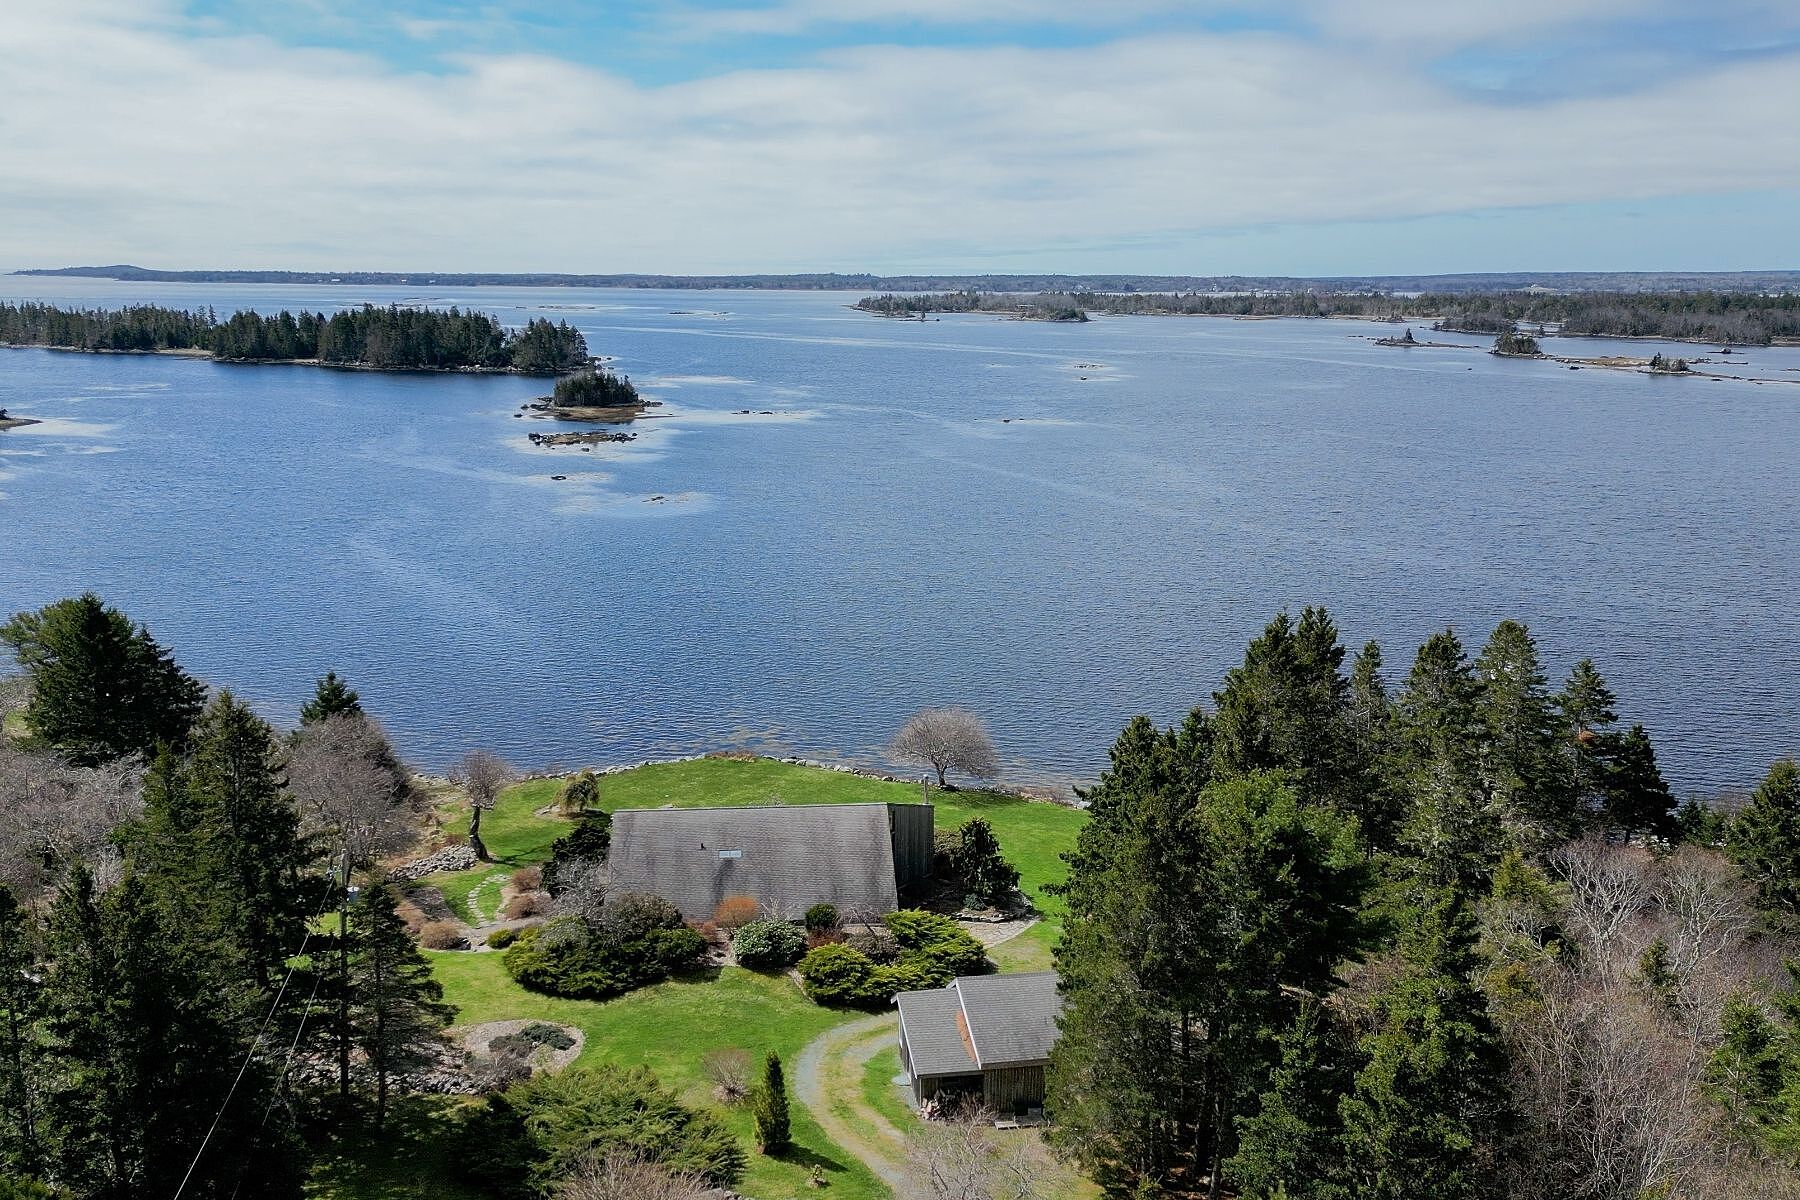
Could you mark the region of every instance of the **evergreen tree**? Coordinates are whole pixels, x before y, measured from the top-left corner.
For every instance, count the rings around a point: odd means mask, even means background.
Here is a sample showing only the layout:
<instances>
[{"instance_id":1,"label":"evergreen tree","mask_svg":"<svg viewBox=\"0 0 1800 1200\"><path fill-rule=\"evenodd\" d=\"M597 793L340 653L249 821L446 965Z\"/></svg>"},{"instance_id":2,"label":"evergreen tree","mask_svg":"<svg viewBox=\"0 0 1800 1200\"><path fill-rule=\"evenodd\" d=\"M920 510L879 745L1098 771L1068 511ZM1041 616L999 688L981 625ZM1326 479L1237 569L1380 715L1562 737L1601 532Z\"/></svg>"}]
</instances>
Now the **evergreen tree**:
<instances>
[{"instance_id":1,"label":"evergreen tree","mask_svg":"<svg viewBox=\"0 0 1800 1200\"><path fill-rule=\"evenodd\" d=\"M752 1109L759 1148L764 1155L778 1155L786 1151L791 1143L789 1104L780 1057L772 1051L766 1055L762 1078L752 1095Z\"/></svg>"},{"instance_id":2,"label":"evergreen tree","mask_svg":"<svg viewBox=\"0 0 1800 1200\"><path fill-rule=\"evenodd\" d=\"M398 913L395 897L388 886L380 884L364 889L351 911L350 994L349 1016L353 1040L363 1052L376 1079L375 1128L384 1128L391 1080L398 1073L430 1062L441 1032L454 1017L454 1009L442 1002L443 991Z\"/></svg>"},{"instance_id":3,"label":"evergreen tree","mask_svg":"<svg viewBox=\"0 0 1800 1200\"><path fill-rule=\"evenodd\" d=\"M28 1176L38 1174L43 1164L37 1096L41 1073L35 1029L41 1004L34 922L8 889L0 885L0 1172L17 1172Z\"/></svg>"},{"instance_id":4,"label":"evergreen tree","mask_svg":"<svg viewBox=\"0 0 1800 1200\"><path fill-rule=\"evenodd\" d=\"M1774 995L1768 1010L1742 996L1728 1001L1722 1020L1722 1038L1707 1067L1706 1092L1723 1107L1740 1134L1788 1163L1800 1166L1800 962L1787 962L1788 985Z\"/></svg>"},{"instance_id":5,"label":"evergreen tree","mask_svg":"<svg viewBox=\"0 0 1800 1200\"><path fill-rule=\"evenodd\" d=\"M1350 723L1350 685L1340 672L1344 654L1334 623L1323 608L1305 608L1297 625L1283 612L1247 648L1244 663L1227 674L1222 689L1214 695L1216 714L1213 724L1214 774L1223 777L1270 769L1290 770L1301 797L1309 803L1342 803L1352 795L1363 778Z\"/></svg>"},{"instance_id":6,"label":"evergreen tree","mask_svg":"<svg viewBox=\"0 0 1800 1200\"><path fill-rule=\"evenodd\" d=\"M1604 819L1608 827L1621 831L1627 840L1640 831L1666 838L1675 835L1675 801L1658 768L1650 739L1642 724L1635 724L1615 742L1611 750L1606 779Z\"/></svg>"},{"instance_id":7,"label":"evergreen tree","mask_svg":"<svg viewBox=\"0 0 1800 1200\"><path fill-rule=\"evenodd\" d=\"M1356 917L1365 871L1352 822L1332 811L1304 803L1278 774L1262 772L1193 788L1206 775L1190 758L1211 751L1204 722L1160 734L1141 718L1128 727L1113 752L1113 766L1089 796L1092 818L1079 836L1064 894L1070 910L1056 955L1065 1001L1047 1083L1057 1125L1050 1136L1113 1193L1158 1186L1173 1178L1215 1174L1235 1144L1235 1119L1252 1105L1272 1069L1272 1031L1288 1025L1300 994L1329 990L1336 965L1356 949L1362 932Z\"/></svg>"},{"instance_id":8,"label":"evergreen tree","mask_svg":"<svg viewBox=\"0 0 1800 1200\"><path fill-rule=\"evenodd\" d=\"M316 904L318 881L305 875L314 856L300 833L299 816L278 775L272 729L226 690L207 708L195 730L192 765L187 784L192 812L196 866L206 870L223 911L222 920L253 982L265 993L303 936L305 922Z\"/></svg>"},{"instance_id":9,"label":"evergreen tree","mask_svg":"<svg viewBox=\"0 0 1800 1200\"><path fill-rule=\"evenodd\" d=\"M1557 699L1561 711L1564 742L1565 776L1570 792L1568 803L1585 821L1604 809L1606 780L1613 727L1617 720L1616 698L1590 659L1584 658L1576 664Z\"/></svg>"},{"instance_id":10,"label":"evergreen tree","mask_svg":"<svg viewBox=\"0 0 1800 1200\"><path fill-rule=\"evenodd\" d=\"M1507 1055L1474 977L1480 966L1474 924L1457 895L1445 893L1423 910L1403 943L1404 968L1378 1001L1379 1028L1361 1041L1366 1064L1358 1071L1352 1094L1343 1100L1344 1154L1352 1196L1360 1200L1461 1200L1498 1194L1498 1154L1509 1123Z\"/></svg>"},{"instance_id":11,"label":"evergreen tree","mask_svg":"<svg viewBox=\"0 0 1800 1200\"><path fill-rule=\"evenodd\" d=\"M92 765L137 753L150 753L158 743L183 744L204 697L202 686L186 675L142 626L134 628L127 617L91 592L15 616L0 628L0 641L9 646L32 683L32 695L23 715L33 738L79 765Z\"/></svg>"},{"instance_id":12,"label":"evergreen tree","mask_svg":"<svg viewBox=\"0 0 1800 1200\"><path fill-rule=\"evenodd\" d=\"M314 698L303 705L300 714L302 725L308 725L317 723L336 715L359 714L363 712L358 694L333 672L328 671L327 675L317 682Z\"/></svg>"},{"instance_id":13,"label":"evergreen tree","mask_svg":"<svg viewBox=\"0 0 1800 1200\"><path fill-rule=\"evenodd\" d=\"M1355 1071L1354 1050L1346 1044L1317 1000L1304 1002L1292 1025L1281 1035L1280 1060L1254 1115L1240 1120L1240 1149L1227 1164L1227 1175L1245 1200L1341 1200L1349 1194L1343 1183L1342 1122L1338 1103L1351 1089Z\"/></svg>"},{"instance_id":14,"label":"evergreen tree","mask_svg":"<svg viewBox=\"0 0 1800 1200\"><path fill-rule=\"evenodd\" d=\"M44 1027L53 1083L46 1102L47 1124L56 1129L49 1176L87 1198L113 1200L172 1194L192 1169L185 1195L297 1197L298 1177L283 1126L264 1124L272 1081L251 1051L251 1036L218 1011L212 977L182 931L161 918L146 881L131 873L102 899L85 867L76 866L51 909Z\"/></svg>"},{"instance_id":15,"label":"evergreen tree","mask_svg":"<svg viewBox=\"0 0 1800 1200\"><path fill-rule=\"evenodd\" d=\"M1004 857L991 825L984 817L974 817L957 830L958 844L952 858L952 867L960 879L966 895L976 897L983 903L996 906L1008 903L1018 888L1019 872Z\"/></svg>"},{"instance_id":16,"label":"evergreen tree","mask_svg":"<svg viewBox=\"0 0 1800 1200\"><path fill-rule=\"evenodd\" d=\"M1762 908L1785 921L1800 920L1800 767L1791 759L1777 760L1740 815L1732 822L1727 842L1728 852L1754 888Z\"/></svg>"},{"instance_id":17,"label":"evergreen tree","mask_svg":"<svg viewBox=\"0 0 1800 1200\"><path fill-rule=\"evenodd\" d=\"M1482 750L1481 687L1454 632L1448 630L1432 636L1422 645L1394 713L1394 752L1389 764L1397 789L1412 802L1399 839L1426 885L1483 891L1499 849L1499 825L1477 770Z\"/></svg>"},{"instance_id":18,"label":"evergreen tree","mask_svg":"<svg viewBox=\"0 0 1800 1200\"><path fill-rule=\"evenodd\" d=\"M1358 762L1364 767L1360 794L1352 798L1349 810L1359 819L1364 837L1372 847L1391 850L1396 831L1404 812L1383 769L1391 754L1393 704L1383 672L1383 655L1379 644L1371 639L1354 658L1350 674L1349 727Z\"/></svg>"},{"instance_id":19,"label":"evergreen tree","mask_svg":"<svg viewBox=\"0 0 1800 1200\"><path fill-rule=\"evenodd\" d=\"M1497 626L1475 663L1475 674L1481 685L1479 707L1482 726L1482 781L1512 842L1524 850L1537 849L1569 838L1579 827L1579 817L1559 776L1559 720L1533 640L1525 626L1509 619Z\"/></svg>"}]
</instances>

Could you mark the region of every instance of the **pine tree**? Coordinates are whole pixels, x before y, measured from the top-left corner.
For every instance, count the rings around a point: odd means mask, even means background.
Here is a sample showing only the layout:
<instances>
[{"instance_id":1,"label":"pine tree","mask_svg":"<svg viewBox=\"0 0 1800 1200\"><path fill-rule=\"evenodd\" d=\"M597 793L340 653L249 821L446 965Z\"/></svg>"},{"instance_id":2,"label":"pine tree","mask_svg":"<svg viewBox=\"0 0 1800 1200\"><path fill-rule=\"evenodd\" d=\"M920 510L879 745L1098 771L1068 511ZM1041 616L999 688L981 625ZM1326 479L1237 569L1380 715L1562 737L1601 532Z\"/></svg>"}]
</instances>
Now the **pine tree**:
<instances>
[{"instance_id":1,"label":"pine tree","mask_svg":"<svg viewBox=\"0 0 1800 1200\"><path fill-rule=\"evenodd\" d=\"M393 1075L430 1062L441 1032L454 1017L454 1009L442 1002L443 991L398 913L396 899L388 886L379 883L362 892L351 911L350 994L349 1016L353 1040L363 1052L376 1078L376 1128L384 1127Z\"/></svg>"},{"instance_id":2,"label":"pine tree","mask_svg":"<svg viewBox=\"0 0 1800 1200\"><path fill-rule=\"evenodd\" d=\"M1642 724L1635 724L1617 740L1611 749L1606 778L1604 820L1609 827L1620 831L1628 841L1635 833L1646 832L1658 837L1672 837L1675 832L1674 814L1675 801L1658 768L1650 739Z\"/></svg>"},{"instance_id":3,"label":"pine tree","mask_svg":"<svg viewBox=\"0 0 1800 1200\"><path fill-rule=\"evenodd\" d=\"M318 881L305 874L315 856L302 837L295 805L280 784L272 729L226 690L207 708L195 730L192 764L187 785L194 819L196 865L208 871L223 912L223 922L253 982L264 992L272 992L272 980L299 943L317 898Z\"/></svg>"},{"instance_id":4,"label":"pine tree","mask_svg":"<svg viewBox=\"0 0 1800 1200\"><path fill-rule=\"evenodd\" d=\"M1240 1149L1226 1165L1227 1175L1245 1200L1341 1200L1348 1195L1343 1179L1341 1099L1349 1093L1354 1079L1355 1057L1318 1001L1308 1000L1280 1040L1280 1063L1259 1100L1256 1114L1240 1120Z\"/></svg>"},{"instance_id":5,"label":"pine tree","mask_svg":"<svg viewBox=\"0 0 1800 1200\"><path fill-rule=\"evenodd\" d=\"M315 724L333 716L349 714L362 714L359 695L332 671L328 671L326 676L317 681L314 698L302 705L300 714L302 725Z\"/></svg>"},{"instance_id":6,"label":"pine tree","mask_svg":"<svg viewBox=\"0 0 1800 1200\"><path fill-rule=\"evenodd\" d=\"M791 1145L789 1104L780 1057L772 1051L766 1055L762 1079L756 1087L752 1097L752 1108L759 1148L764 1155L778 1155L784 1153Z\"/></svg>"},{"instance_id":7,"label":"pine tree","mask_svg":"<svg viewBox=\"0 0 1800 1200\"><path fill-rule=\"evenodd\" d=\"M35 612L18 614L0 628L0 641L9 646L32 683L32 695L23 715L33 738L79 765L93 765L137 753L149 754L158 743L183 744L203 698L203 689L174 663L169 654L141 627L134 628L126 616L90 592L76 598L57 601Z\"/></svg>"},{"instance_id":8,"label":"pine tree","mask_svg":"<svg viewBox=\"0 0 1800 1200\"><path fill-rule=\"evenodd\" d=\"M1597 815L1604 807L1608 758L1613 737L1611 730L1617 720L1616 699L1590 658L1584 658L1576 664L1557 699L1561 712L1569 806L1585 820Z\"/></svg>"},{"instance_id":9,"label":"pine tree","mask_svg":"<svg viewBox=\"0 0 1800 1200\"><path fill-rule=\"evenodd\" d=\"M1786 921L1800 920L1800 767L1791 759L1778 760L1730 828L1726 849L1757 892L1760 907Z\"/></svg>"},{"instance_id":10,"label":"pine tree","mask_svg":"<svg viewBox=\"0 0 1800 1200\"><path fill-rule=\"evenodd\" d=\"M1352 1094L1343 1100L1344 1152L1352 1195L1361 1200L1464 1200L1498 1194L1498 1152L1509 1124L1507 1055L1474 977L1480 966L1475 925L1458 897L1446 892L1420 912L1403 945L1404 969L1378 1000L1379 1028L1361 1041L1365 1064L1357 1073Z\"/></svg>"},{"instance_id":11,"label":"pine tree","mask_svg":"<svg viewBox=\"0 0 1800 1200\"><path fill-rule=\"evenodd\" d=\"M41 1005L41 988L37 973L36 930L32 919L7 888L0 886L0 1172L17 1172L28 1176L37 1174L43 1165L37 1098L41 1072L35 1029Z\"/></svg>"},{"instance_id":12,"label":"pine tree","mask_svg":"<svg viewBox=\"0 0 1800 1200\"><path fill-rule=\"evenodd\" d=\"M1558 747L1559 721L1533 639L1524 625L1508 619L1497 626L1475 663L1475 675L1481 684L1479 708L1482 725L1482 779L1511 841L1521 849L1534 850L1572 837L1581 823L1560 777Z\"/></svg>"}]
</instances>

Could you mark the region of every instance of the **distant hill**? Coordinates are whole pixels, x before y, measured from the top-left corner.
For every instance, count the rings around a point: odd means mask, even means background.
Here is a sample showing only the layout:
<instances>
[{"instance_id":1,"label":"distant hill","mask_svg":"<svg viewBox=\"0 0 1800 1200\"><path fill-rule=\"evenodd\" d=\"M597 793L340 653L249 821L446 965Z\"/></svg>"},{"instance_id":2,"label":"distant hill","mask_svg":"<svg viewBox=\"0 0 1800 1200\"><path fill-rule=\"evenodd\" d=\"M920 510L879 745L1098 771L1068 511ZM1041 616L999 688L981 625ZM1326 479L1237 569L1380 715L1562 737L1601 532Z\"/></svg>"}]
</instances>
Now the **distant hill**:
<instances>
[{"instance_id":1,"label":"distant hill","mask_svg":"<svg viewBox=\"0 0 1800 1200\"><path fill-rule=\"evenodd\" d=\"M1500 294L1536 288L1559 292L1681 292L1685 291L1800 292L1800 270L1717 272L1561 272L1321 277L1097 275L880 275L860 273L705 275L213 270L161 270L121 264L19 270L15 275L78 277L144 282L428 286L466 287L470 286L711 289L828 290L895 292L943 292L1096 293L1273 292Z\"/></svg>"}]
</instances>

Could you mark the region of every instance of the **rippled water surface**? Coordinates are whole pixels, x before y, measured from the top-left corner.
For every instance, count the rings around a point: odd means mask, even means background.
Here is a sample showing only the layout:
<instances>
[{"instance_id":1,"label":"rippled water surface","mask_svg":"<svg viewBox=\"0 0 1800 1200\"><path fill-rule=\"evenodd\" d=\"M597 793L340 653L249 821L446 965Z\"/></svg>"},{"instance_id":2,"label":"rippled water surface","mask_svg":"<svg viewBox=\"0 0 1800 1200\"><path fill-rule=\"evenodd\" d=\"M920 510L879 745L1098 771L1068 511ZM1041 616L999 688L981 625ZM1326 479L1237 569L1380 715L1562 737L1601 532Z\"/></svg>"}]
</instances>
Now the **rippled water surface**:
<instances>
[{"instance_id":1,"label":"rippled water surface","mask_svg":"<svg viewBox=\"0 0 1800 1200\"><path fill-rule=\"evenodd\" d=\"M531 765L604 761L737 744L867 759L912 708L955 701L983 711L1022 780L1089 777L1131 713L1170 719L1204 698L1274 610L1326 603L1352 643L1379 638L1398 677L1423 636L1450 623L1475 647L1503 616L1528 622L1558 680L1581 653L1594 655L1680 789L1744 786L1800 742L1800 481L1800 384L1669 379L1497 359L1474 350L1390 350L1367 340L1391 329L1348 322L1116 318L1073 327L962 316L924 323L877 320L845 309L852 296L796 293L205 287L0 278L0 295L79 303L325 309L366 300L472 304L515 324L531 314L566 318L665 407L629 447L539 450L514 412L546 387L524 378L402 376L150 357L0 350L0 405L45 423L0 434L0 606L12 611L91 587L146 621L190 669L289 720L318 673L346 673L416 761L434 767L481 743ZM1751 350L1724 372L1800 381L1800 350ZM1566 341L1557 352L1649 354L1650 346Z\"/></svg>"}]
</instances>

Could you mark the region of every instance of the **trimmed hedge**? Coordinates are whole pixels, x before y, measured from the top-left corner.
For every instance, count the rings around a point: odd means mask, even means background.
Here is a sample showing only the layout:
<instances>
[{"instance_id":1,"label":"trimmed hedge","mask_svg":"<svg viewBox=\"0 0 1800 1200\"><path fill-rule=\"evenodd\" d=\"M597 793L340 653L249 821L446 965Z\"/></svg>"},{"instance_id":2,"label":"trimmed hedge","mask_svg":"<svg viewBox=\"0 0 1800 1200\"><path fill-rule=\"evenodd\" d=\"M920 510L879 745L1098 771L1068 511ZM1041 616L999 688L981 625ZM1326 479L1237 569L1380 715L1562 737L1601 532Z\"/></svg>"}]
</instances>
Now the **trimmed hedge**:
<instances>
[{"instance_id":1,"label":"trimmed hedge","mask_svg":"<svg viewBox=\"0 0 1800 1200\"><path fill-rule=\"evenodd\" d=\"M807 954L798 967L809 996L819 1003L869 1008L886 1007L897 993L945 986L957 976L984 973L990 968L983 947L975 938L949 918L915 909L886 915L884 922L902 947L898 962L878 965L871 957L850 945L835 943L818 947Z\"/></svg>"}]
</instances>

